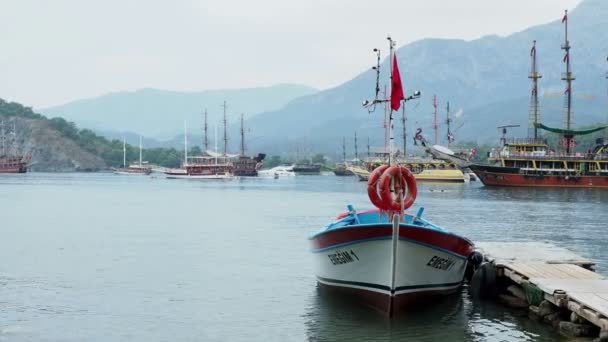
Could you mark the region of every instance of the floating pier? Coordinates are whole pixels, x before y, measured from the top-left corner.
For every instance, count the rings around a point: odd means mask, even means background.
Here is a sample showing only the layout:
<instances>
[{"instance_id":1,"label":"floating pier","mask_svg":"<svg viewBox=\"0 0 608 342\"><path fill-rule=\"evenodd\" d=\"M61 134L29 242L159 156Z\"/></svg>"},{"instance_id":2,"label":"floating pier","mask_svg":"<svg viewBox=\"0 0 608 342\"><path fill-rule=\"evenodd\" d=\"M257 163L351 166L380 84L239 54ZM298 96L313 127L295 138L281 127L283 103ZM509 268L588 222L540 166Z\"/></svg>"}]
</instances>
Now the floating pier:
<instances>
[{"instance_id":1,"label":"floating pier","mask_svg":"<svg viewBox=\"0 0 608 342\"><path fill-rule=\"evenodd\" d=\"M550 323L564 335L574 337L578 336L599 337L599 341L608 341L608 278L594 272L594 263L566 249L548 243L536 242L478 242L475 247L484 255L486 269L483 273L482 285L471 285L493 287L480 290L486 294L495 295L500 301L512 306L524 308L528 307L531 317Z\"/></svg>"}]
</instances>

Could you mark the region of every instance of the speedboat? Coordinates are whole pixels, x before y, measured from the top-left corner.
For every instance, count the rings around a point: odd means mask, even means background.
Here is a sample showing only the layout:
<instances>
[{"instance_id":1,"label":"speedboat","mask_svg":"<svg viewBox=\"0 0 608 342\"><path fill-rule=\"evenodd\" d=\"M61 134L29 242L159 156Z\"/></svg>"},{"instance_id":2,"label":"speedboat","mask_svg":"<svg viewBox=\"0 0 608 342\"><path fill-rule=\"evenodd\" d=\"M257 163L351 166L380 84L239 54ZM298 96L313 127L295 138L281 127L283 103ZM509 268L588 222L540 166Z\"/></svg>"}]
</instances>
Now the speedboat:
<instances>
[{"instance_id":1,"label":"speedboat","mask_svg":"<svg viewBox=\"0 0 608 342\"><path fill-rule=\"evenodd\" d=\"M294 165L287 166L283 165L279 166L277 166L270 169L262 170L258 171L258 176L263 177L271 177L275 178L282 177L287 177L296 176L296 174L293 169Z\"/></svg>"}]
</instances>

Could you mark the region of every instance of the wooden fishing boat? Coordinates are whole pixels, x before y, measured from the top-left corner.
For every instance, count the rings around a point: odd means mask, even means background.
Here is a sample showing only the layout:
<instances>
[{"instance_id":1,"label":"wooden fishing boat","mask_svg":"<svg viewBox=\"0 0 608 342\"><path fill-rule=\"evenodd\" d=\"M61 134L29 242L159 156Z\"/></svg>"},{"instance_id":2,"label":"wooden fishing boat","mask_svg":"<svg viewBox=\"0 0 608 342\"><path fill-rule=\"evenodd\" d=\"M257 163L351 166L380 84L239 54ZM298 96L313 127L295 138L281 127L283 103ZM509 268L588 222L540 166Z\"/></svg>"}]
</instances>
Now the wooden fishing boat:
<instances>
[{"instance_id":1,"label":"wooden fishing boat","mask_svg":"<svg viewBox=\"0 0 608 342\"><path fill-rule=\"evenodd\" d=\"M462 284L474 247L472 242L422 218L424 209L420 208L415 215L405 212L414 202L417 192L416 179L407 167L398 165L395 159L393 137L393 111L397 111L403 102L419 97L420 92L404 99L396 58L393 52L393 42L389 36L392 86L390 99L379 100L377 96L373 103L365 102L368 108L380 102L391 102L389 121L390 142L388 164L377 167L368 177L368 193L371 203L379 209L358 212L349 204L347 212L339 215L334 221L310 236L318 283L322 286L352 294L363 302L387 314L391 317L408 308L411 303L422 300L432 300L433 296L455 293ZM380 57L378 51L378 71Z\"/></svg>"}]
</instances>

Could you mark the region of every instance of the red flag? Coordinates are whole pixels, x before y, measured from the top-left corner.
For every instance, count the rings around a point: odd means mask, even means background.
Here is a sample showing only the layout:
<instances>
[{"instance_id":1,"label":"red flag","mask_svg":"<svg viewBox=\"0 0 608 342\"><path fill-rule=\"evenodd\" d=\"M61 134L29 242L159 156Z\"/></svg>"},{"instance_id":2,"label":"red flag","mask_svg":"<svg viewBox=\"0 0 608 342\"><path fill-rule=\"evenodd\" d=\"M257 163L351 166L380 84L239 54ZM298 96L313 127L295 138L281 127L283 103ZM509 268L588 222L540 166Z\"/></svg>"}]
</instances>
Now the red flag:
<instances>
[{"instance_id":1,"label":"red flag","mask_svg":"<svg viewBox=\"0 0 608 342\"><path fill-rule=\"evenodd\" d=\"M567 13L566 13L563 18L562 21L562 23L565 23L567 20Z\"/></svg>"},{"instance_id":2,"label":"red flag","mask_svg":"<svg viewBox=\"0 0 608 342\"><path fill-rule=\"evenodd\" d=\"M570 91L570 88L566 88L565 92L563 93L566 94L570 93L571 89Z\"/></svg>"},{"instance_id":3,"label":"red flag","mask_svg":"<svg viewBox=\"0 0 608 342\"><path fill-rule=\"evenodd\" d=\"M564 57L563 60L564 64L569 58L569 52L567 52Z\"/></svg>"},{"instance_id":4,"label":"red flag","mask_svg":"<svg viewBox=\"0 0 608 342\"><path fill-rule=\"evenodd\" d=\"M401 100L404 100L403 88L398 67L396 54L394 54L393 65L392 81L391 88L391 109L395 111L399 110L401 104Z\"/></svg>"}]
</instances>

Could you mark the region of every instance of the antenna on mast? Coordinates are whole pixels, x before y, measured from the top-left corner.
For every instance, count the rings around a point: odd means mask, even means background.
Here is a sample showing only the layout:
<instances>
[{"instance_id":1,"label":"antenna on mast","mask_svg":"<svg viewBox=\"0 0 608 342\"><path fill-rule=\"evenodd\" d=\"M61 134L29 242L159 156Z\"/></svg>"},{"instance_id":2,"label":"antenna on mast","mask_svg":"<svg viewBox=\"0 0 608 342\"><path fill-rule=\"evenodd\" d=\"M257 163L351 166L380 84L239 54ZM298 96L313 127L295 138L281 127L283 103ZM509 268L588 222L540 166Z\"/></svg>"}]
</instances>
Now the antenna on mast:
<instances>
[{"instance_id":1,"label":"antenna on mast","mask_svg":"<svg viewBox=\"0 0 608 342\"><path fill-rule=\"evenodd\" d=\"M565 100L564 123L564 127L567 131L571 129L572 92L572 83L575 79L572 73L571 69L570 56L569 52L571 48L568 38L568 11L566 9L562 22L565 26L565 42L561 48L566 51L563 60L566 64L566 72L563 74L561 79L566 81ZM565 133L563 136L563 144L566 150L566 153L570 153L572 148L574 147L574 141L573 134Z\"/></svg>"},{"instance_id":2,"label":"antenna on mast","mask_svg":"<svg viewBox=\"0 0 608 342\"><path fill-rule=\"evenodd\" d=\"M534 39L530 54L531 58L531 66L530 73L528 77L532 80L532 85L530 105L529 120L528 136L537 139L539 136L538 125L540 122L540 117L538 95L538 80L543 76L538 72L537 65L537 56L536 41Z\"/></svg>"}]
</instances>

